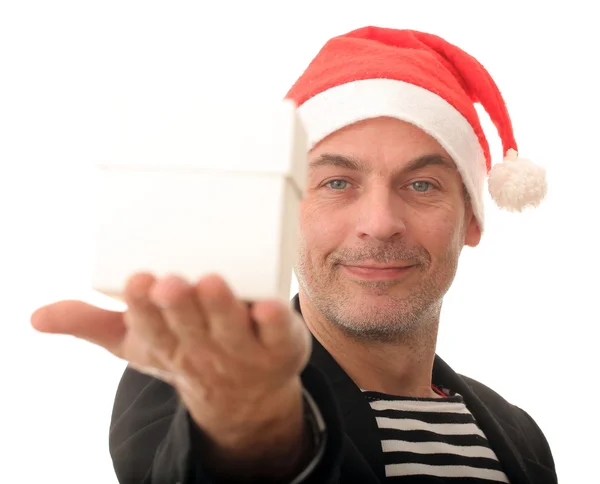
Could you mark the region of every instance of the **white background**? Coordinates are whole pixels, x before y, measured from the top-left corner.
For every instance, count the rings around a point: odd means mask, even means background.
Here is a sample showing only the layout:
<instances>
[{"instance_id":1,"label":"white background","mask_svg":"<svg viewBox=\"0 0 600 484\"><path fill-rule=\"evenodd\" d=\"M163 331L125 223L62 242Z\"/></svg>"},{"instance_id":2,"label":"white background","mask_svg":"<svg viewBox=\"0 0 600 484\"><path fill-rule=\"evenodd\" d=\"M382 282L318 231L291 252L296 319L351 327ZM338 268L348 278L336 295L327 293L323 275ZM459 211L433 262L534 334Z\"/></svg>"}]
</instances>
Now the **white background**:
<instances>
[{"instance_id":1,"label":"white background","mask_svg":"<svg viewBox=\"0 0 600 484\"><path fill-rule=\"evenodd\" d=\"M457 370L488 384L510 401L526 409L544 430L554 452L560 483L591 482L598 478L596 462L599 446L597 359L598 293L598 185L599 71L597 66L599 38L592 2L520 2L519 9L508 2L405 2L292 1L269 2L41 1L5 0L0 7L0 358L2 376L0 387L0 482L116 483L108 450L108 429L114 392L124 365L105 352L72 338L36 334L29 326L29 314L39 305L62 298L82 298L100 304L108 304L87 290L91 266L90 167L115 154L112 147L119 136L141 136L160 125L159 111L194 109L211 100L280 99L327 38L367 24L429 31L447 38L476 56L493 75L507 100L522 154L547 167L550 190L543 207L519 215L503 213L488 203L487 231L479 248L465 250L457 279L445 303L437 352ZM483 119L496 161L501 155L496 134L488 120ZM160 141L146 135L149 146Z\"/></svg>"}]
</instances>

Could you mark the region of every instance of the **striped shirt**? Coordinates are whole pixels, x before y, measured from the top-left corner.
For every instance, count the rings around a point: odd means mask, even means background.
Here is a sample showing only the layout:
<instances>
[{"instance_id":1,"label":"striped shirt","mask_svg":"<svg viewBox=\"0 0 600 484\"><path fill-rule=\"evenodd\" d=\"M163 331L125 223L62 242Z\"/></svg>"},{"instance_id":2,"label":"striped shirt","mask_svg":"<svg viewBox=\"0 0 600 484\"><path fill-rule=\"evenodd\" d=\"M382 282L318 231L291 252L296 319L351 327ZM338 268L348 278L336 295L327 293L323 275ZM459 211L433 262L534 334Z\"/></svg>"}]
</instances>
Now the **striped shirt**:
<instances>
[{"instance_id":1,"label":"striped shirt","mask_svg":"<svg viewBox=\"0 0 600 484\"><path fill-rule=\"evenodd\" d=\"M380 434L385 465L385 472L388 482L424 483L465 483L476 484L509 483L508 478L502 470L496 455L490 447L487 439L465 404L462 395L444 390L446 398L428 398L398 397L370 391L363 391L375 415Z\"/></svg>"}]
</instances>

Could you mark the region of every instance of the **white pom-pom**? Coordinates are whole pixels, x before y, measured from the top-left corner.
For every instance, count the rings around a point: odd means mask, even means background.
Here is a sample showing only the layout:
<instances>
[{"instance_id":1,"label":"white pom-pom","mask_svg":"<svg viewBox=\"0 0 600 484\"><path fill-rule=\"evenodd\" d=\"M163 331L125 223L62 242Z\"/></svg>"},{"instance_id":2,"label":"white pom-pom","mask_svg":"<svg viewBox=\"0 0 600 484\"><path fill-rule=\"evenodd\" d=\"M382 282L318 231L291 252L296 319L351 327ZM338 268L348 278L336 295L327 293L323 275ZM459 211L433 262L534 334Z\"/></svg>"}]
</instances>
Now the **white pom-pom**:
<instances>
[{"instance_id":1,"label":"white pom-pom","mask_svg":"<svg viewBox=\"0 0 600 484\"><path fill-rule=\"evenodd\" d=\"M530 160L519 158L515 150L509 149L503 162L494 165L489 175L488 184L489 193L498 206L509 211L521 211L526 208L538 206L545 197L547 192L546 172L544 168L534 164Z\"/></svg>"}]
</instances>

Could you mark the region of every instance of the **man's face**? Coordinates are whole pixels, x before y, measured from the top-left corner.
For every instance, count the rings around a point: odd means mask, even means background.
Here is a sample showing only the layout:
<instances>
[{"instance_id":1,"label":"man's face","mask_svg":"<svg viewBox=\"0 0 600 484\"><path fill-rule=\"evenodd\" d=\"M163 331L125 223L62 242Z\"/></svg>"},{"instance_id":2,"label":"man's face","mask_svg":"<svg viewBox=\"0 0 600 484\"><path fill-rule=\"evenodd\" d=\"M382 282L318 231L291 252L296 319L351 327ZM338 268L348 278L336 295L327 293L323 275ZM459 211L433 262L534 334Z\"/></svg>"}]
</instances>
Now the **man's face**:
<instances>
[{"instance_id":1,"label":"man's face","mask_svg":"<svg viewBox=\"0 0 600 484\"><path fill-rule=\"evenodd\" d=\"M417 326L420 321L439 315L442 299L453 281L463 245L477 245L481 236L478 225L465 198L462 180L448 153L431 137L414 126L392 118L376 118L354 124L329 136L318 144L309 154L309 177L306 195L300 207L300 251L296 273L303 297L331 322L350 334L363 339L390 341Z\"/></svg>"}]
</instances>

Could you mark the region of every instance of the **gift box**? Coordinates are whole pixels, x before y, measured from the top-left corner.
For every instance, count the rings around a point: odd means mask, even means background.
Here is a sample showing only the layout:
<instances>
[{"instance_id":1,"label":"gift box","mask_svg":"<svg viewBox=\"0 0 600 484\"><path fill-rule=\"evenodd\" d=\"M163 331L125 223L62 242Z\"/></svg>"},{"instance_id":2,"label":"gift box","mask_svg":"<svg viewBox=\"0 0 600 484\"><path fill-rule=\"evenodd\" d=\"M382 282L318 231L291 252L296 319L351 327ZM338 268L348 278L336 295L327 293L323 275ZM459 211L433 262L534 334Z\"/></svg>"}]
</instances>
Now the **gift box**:
<instances>
[{"instance_id":1,"label":"gift box","mask_svg":"<svg viewBox=\"0 0 600 484\"><path fill-rule=\"evenodd\" d=\"M151 149L143 147L143 143L128 143L125 136L114 159L97 167L97 227L94 254L93 289L120 300L129 276L139 272L150 272L158 277L174 273L192 282L207 274L217 273L225 279L239 298L249 301L275 297L289 299L292 272L297 252L298 209L305 189L307 165L308 141L294 105L288 101L273 105L224 106L194 117L194 123L186 127L186 135L168 136L162 141L153 140Z\"/></svg>"}]
</instances>

